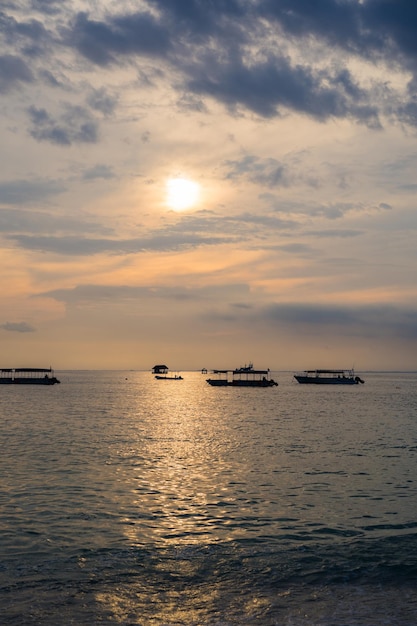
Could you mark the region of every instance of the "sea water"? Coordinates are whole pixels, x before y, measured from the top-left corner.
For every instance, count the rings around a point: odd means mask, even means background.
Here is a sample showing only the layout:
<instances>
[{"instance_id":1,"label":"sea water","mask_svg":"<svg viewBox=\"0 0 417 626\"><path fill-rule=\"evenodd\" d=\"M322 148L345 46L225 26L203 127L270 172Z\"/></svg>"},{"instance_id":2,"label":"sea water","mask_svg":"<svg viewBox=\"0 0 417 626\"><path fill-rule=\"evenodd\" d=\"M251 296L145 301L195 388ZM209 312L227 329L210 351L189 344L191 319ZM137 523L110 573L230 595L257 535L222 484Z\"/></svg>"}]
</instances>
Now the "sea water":
<instances>
[{"instance_id":1,"label":"sea water","mask_svg":"<svg viewBox=\"0 0 417 626\"><path fill-rule=\"evenodd\" d=\"M217 626L240 625L413 625L417 623L417 373L360 373L366 384L354 386L308 386L296 384L291 373L273 372L279 387L254 389L210 387L200 372L183 372L183 381L156 381L150 372L58 372L61 384L50 387L2 386L0 396L0 617L1 625L200 625Z\"/></svg>"}]
</instances>

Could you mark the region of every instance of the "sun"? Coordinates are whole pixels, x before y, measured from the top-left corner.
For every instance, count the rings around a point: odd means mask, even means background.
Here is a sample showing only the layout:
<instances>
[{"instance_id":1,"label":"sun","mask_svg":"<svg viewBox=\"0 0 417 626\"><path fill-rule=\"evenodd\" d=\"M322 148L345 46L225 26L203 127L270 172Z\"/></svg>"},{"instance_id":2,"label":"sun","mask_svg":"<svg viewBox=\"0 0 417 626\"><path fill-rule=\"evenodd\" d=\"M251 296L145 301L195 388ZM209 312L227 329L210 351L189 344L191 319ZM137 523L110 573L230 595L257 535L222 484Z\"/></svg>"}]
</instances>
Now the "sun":
<instances>
[{"instance_id":1,"label":"sun","mask_svg":"<svg viewBox=\"0 0 417 626\"><path fill-rule=\"evenodd\" d=\"M194 206L198 200L200 192L200 187L197 183L189 179L176 177L178 178L172 178L167 181L167 203L170 208L176 211L181 211L186 210Z\"/></svg>"}]
</instances>

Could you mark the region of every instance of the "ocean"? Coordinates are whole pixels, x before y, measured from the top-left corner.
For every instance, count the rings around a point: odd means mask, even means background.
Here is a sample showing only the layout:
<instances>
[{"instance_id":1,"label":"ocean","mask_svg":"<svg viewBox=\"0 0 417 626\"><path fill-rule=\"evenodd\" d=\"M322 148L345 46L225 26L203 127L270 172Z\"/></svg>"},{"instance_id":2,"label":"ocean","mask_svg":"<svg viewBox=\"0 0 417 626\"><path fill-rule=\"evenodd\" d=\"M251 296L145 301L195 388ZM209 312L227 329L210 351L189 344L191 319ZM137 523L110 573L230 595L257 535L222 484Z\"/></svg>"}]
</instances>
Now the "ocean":
<instances>
[{"instance_id":1,"label":"ocean","mask_svg":"<svg viewBox=\"0 0 417 626\"><path fill-rule=\"evenodd\" d=\"M359 372L366 384L349 387L298 385L290 372L273 372L278 388L210 388L201 372L182 372L183 381L157 381L149 371L65 371L56 373L62 384L49 387L8 385L0 387L0 625L4 626L134 625L155 626L302 626L416 625L417 621L417 373Z\"/></svg>"}]
</instances>

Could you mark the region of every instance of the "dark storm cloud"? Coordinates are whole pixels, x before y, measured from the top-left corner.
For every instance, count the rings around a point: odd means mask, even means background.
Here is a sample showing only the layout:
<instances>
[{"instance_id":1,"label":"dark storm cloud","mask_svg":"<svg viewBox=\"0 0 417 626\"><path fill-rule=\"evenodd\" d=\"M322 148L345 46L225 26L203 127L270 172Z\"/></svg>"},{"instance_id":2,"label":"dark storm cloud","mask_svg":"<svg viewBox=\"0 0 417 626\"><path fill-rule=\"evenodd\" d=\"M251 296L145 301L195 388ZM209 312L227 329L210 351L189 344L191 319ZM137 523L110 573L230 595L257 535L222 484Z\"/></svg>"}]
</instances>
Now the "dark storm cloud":
<instances>
[{"instance_id":1,"label":"dark storm cloud","mask_svg":"<svg viewBox=\"0 0 417 626\"><path fill-rule=\"evenodd\" d=\"M29 107L28 113L31 123L30 135L38 141L45 141L64 146L68 146L74 143L96 143L98 139L98 125L87 109L79 106L65 105L59 119L56 119L52 116L43 108L38 108L34 106Z\"/></svg>"}]
</instances>

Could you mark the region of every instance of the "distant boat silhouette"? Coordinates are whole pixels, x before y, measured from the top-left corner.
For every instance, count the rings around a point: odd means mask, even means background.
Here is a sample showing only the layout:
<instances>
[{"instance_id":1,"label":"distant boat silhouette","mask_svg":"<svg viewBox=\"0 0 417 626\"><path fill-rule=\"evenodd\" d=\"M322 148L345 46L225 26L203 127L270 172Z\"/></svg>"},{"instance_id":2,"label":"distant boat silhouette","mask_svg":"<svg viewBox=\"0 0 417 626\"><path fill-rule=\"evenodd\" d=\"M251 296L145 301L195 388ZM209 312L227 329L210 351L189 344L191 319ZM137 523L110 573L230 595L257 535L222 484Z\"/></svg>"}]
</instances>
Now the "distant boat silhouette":
<instances>
[{"instance_id":1,"label":"distant boat silhouette","mask_svg":"<svg viewBox=\"0 0 417 626\"><path fill-rule=\"evenodd\" d=\"M50 385L59 384L60 382L55 376L51 367L49 368L8 368L0 370L0 384L18 384L25 385L29 384L42 385Z\"/></svg>"},{"instance_id":2,"label":"distant boat silhouette","mask_svg":"<svg viewBox=\"0 0 417 626\"><path fill-rule=\"evenodd\" d=\"M169 370L168 366L164 365L155 365L152 369L152 373L155 374L155 379L160 380L183 380L182 376L178 374L169 374Z\"/></svg>"},{"instance_id":3,"label":"distant boat silhouette","mask_svg":"<svg viewBox=\"0 0 417 626\"><path fill-rule=\"evenodd\" d=\"M234 370L213 370L213 374L217 374L217 378L209 378L206 382L212 386L251 387L269 387L278 386L278 383L274 380L270 378L270 370L254 370L252 362L248 365Z\"/></svg>"},{"instance_id":4,"label":"distant boat silhouette","mask_svg":"<svg viewBox=\"0 0 417 626\"><path fill-rule=\"evenodd\" d=\"M363 384L365 381L358 376L355 376L354 369L343 370L321 369L315 370L306 370L303 372L295 374L294 377L300 384L319 384L356 385L360 383Z\"/></svg>"}]
</instances>

